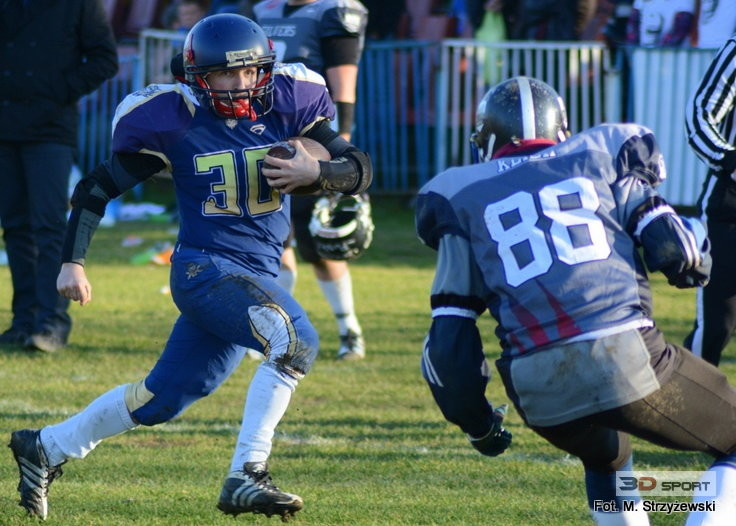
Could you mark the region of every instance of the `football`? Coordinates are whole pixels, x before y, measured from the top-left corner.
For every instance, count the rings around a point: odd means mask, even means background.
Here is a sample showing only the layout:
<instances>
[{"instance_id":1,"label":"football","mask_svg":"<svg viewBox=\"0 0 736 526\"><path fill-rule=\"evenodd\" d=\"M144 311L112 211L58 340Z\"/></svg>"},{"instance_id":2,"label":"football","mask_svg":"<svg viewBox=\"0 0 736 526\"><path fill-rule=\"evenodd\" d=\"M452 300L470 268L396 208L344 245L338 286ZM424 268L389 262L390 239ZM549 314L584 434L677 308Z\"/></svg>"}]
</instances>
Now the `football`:
<instances>
[{"instance_id":1,"label":"football","mask_svg":"<svg viewBox=\"0 0 736 526\"><path fill-rule=\"evenodd\" d=\"M296 151L291 142L297 141L301 142L309 154L321 161L329 161L331 157L327 149L320 143L310 138L301 136L296 136L283 141L278 142L269 149L267 155L281 159L290 159L295 155Z\"/></svg>"},{"instance_id":2,"label":"football","mask_svg":"<svg viewBox=\"0 0 736 526\"><path fill-rule=\"evenodd\" d=\"M307 137L300 136L287 139L290 141L300 141L309 154L321 161L327 161L331 160L331 155L325 146L313 139Z\"/></svg>"},{"instance_id":3,"label":"football","mask_svg":"<svg viewBox=\"0 0 736 526\"><path fill-rule=\"evenodd\" d=\"M299 136L295 137L291 137L285 141L280 141L276 143L267 151L267 155L281 159L291 159L296 153L296 149L291 143L295 141L300 141L309 154L318 160L323 161L327 161L331 160L331 156L326 148L319 142L310 138ZM311 186L301 187L294 190L289 193L299 195L307 195L315 193L319 188ZM263 168L276 168L264 162Z\"/></svg>"},{"instance_id":4,"label":"football","mask_svg":"<svg viewBox=\"0 0 736 526\"><path fill-rule=\"evenodd\" d=\"M290 159L295 156L296 151L293 145L286 141L280 141L275 144L267 151L267 155L280 159ZM276 168L266 163L264 163L264 168Z\"/></svg>"}]
</instances>

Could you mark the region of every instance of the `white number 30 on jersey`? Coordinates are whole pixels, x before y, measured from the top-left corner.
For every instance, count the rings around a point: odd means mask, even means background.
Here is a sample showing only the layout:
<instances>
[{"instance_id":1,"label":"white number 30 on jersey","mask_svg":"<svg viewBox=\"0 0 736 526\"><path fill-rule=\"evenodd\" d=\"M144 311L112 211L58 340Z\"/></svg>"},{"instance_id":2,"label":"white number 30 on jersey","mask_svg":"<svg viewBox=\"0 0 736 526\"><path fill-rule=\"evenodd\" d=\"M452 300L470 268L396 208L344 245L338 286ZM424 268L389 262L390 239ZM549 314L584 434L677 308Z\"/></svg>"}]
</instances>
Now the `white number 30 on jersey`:
<instances>
[{"instance_id":1,"label":"white number 30 on jersey","mask_svg":"<svg viewBox=\"0 0 736 526\"><path fill-rule=\"evenodd\" d=\"M606 259L611 253L602 221L594 214L601 204L592 181L583 177L575 177L542 188L537 195L544 216L551 220L550 235L557 259L562 262L571 265L590 261ZM534 195L528 192L517 192L500 201L488 205L484 212L484 219L491 238L498 243L498 253L503 263L507 281L511 286L516 287L525 282L548 271L553 261L553 253L548 244L544 231L536 225L539 218L534 201ZM525 242L531 251L531 259L521 267L512 249ZM570 231L571 227L586 228L590 243L575 246ZM508 214L514 214L519 222L505 228L501 218Z\"/></svg>"}]
</instances>

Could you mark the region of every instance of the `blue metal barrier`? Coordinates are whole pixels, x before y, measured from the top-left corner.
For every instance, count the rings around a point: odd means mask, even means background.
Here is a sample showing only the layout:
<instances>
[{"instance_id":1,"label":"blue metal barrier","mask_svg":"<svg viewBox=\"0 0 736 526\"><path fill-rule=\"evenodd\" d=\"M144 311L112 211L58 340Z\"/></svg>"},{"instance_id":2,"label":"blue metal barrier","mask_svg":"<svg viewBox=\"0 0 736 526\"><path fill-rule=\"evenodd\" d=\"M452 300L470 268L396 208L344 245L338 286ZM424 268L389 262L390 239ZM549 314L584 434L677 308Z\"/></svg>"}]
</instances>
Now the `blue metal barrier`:
<instances>
[{"instance_id":1,"label":"blue metal barrier","mask_svg":"<svg viewBox=\"0 0 736 526\"><path fill-rule=\"evenodd\" d=\"M383 42L369 42L364 52L359 72L356 112L356 125L352 139L354 143L371 154L375 164L374 190L389 192L405 192L415 188L428 179L432 171L431 154L434 142L430 130L433 125L435 103L433 99L434 85L429 81L436 63L437 44L428 42L387 41Z\"/></svg>"},{"instance_id":2,"label":"blue metal barrier","mask_svg":"<svg viewBox=\"0 0 736 526\"><path fill-rule=\"evenodd\" d=\"M630 82L622 86L622 74L609 63L608 50L599 42L505 42L489 44L470 40L449 39L440 42L418 41L368 41L359 70L354 143L371 154L377 169L372 191L384 193L411 193L439 172L450 166L469 162L468 138L474 127L474 111L479 99L489 86L513 75L526 74L545 80L559 91L567 103L572 132L578 131L604 121L619 121L622 116L652 128L660 141L671 176L661 190L672 204L691 205L695 200L705 170L684 141L683 112L688 98L712 55L712 51L637 48L631 51ZM141 33L137 54L122 56L120 73L96 92L82 99L79 133L80 168L86 172L110 154L110 123L116 107L126 94L152 82L172 82L167 62L181 44L182 34L169 31L147 30ZM627 99L629 103L624 113L622 106Z\"/></svg>"},{"instance_id":3,"label":"blue metal barrier","mask_svg":"<svg viewBox=\"0 0 736 526\"><path fill-rule=\"evenodd\" d=\"M470 40L449 39L440 42L392 41L368 42L360 66L353 142L371 154L377 169L372 191L395 193L413 192L441 170L470 161L469 136L473 130L475 107L489 86L513 75L527 74L545 80L556 88L567 101L572 129L581 130L606 120L606 112L620 111L619 105L606 103L606 94L620 92L608 78L610 70L608 51L602 43L505 42L489 44Z\"/></svg>"},{"instance_id":4,"label":"blue metal barrier","mask_svg":"<svg viewBox=\"0 0 736 526\"><path fill-rule=\"evenodd\" d=\"M629 53L631 78L629 87L630 113L629 117L632 121L646 126L653 130L665 160L668 176L658 191L671 203L677 205L695 205L707 172L707 167L697 156L687 142L685 123L685 113L687 105L710 64L716 49L670 48L654 48L636 47L625 51Z\"/></svg>"}]
</instances>

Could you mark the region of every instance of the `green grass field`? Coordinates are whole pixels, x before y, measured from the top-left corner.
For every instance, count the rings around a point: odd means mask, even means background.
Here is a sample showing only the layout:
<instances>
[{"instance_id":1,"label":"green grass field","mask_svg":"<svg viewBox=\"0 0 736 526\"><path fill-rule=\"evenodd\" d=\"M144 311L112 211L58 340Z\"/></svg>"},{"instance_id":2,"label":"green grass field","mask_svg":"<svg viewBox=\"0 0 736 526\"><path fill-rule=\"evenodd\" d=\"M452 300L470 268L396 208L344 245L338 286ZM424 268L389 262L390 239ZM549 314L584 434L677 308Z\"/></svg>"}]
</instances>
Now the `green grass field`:
<instances>
[{"instance_id":1,"label":"green grass field","mask_svg":"<svg viewBox=\"0 0 736 526\"><path fill-rule=\"evenodd\" d=\"M335 361L337 331L328 308L308 267L301 265L296 293L322 336L322 352L312 372L300 384L275 439L271 465L276 484L305 498L305 508L292 522L298 525L592 525L587 509L580 462L552 448L525 427L513 411L507 420L515 442L503 456L492 459L476 454L459 430L444 421L419 373L421 345L430 321L428 293L433 273L433 253L415 238L412 212L401 199L374 199L374 215L377 226L374 247L351 266L359 313L369 347L367 359L357 364ZM160 291L168 282L168 267L130 265L127 260L142 248L122 248L121 240L130 233L145 237L147 247L155 241L173 240L170 224L122 223L117 227L99 230L89 255L88 274L94 289L92 303L81 309L76 303L71 310L75 326L69 347L56 354L30 353L21 349L0 351L0 430L5 444L11 430L54 423L83 408L89 401L112 387L143 378L156 359L177 313L169 296ZM195 525L268 524L264 516L224 517L215 507L221 483L228 468L242 412L244 396L256 364L247 360L215 394L197 403L175 421L153 428L142 428L108 440L82 461L69 461L64 476L51 487L49 525ZM658 323L672 341L681 341L690 328L694 310L694 292L669 288L661 277L654 276L655 312ZM673 452L635 440L635 468L657 470L703 470L710 459L702 454ZM17 504L17 471L9 449L0 458L0 525L22 525L31 521ZM0 267L0 331L10 322L10 279L7 267ZM498 353L491 319L486 315L480 322L488 356L494 360ZM651 514L651 525L683 525L684 515ZM722 369L736 382L736 353L733 343L726 352ZM494 373L488 396L495 404L506 401L500 381Z\"/></svg>"}]
</instances>

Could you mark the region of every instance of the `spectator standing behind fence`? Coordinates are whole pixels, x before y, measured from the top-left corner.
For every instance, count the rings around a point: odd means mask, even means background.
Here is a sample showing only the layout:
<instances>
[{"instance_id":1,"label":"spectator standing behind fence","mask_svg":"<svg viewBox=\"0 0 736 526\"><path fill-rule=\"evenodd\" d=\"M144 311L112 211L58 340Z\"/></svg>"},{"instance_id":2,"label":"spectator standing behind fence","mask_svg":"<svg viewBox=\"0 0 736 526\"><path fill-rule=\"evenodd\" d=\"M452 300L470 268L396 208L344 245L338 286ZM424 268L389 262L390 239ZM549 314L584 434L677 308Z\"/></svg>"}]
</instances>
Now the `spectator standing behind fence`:
<instances>
[{"instance_id":1,"label":"spectator standing behind fence","mask_svg":"<svg viewBox=\"0 0 736 526\"><path fill-rule=\"evenodd\" d=\"M697 23L698 32L697 47L708 49L717 49L721 47L729 37L736 33L736 5L733 0L701 0Z\"/></svg>"},{"instance_id":2,"label":"spectator standing behind fence","mask_svg":"<svg viewBox=\"0 0 736 526\"><path fill-rule=\"evenodd\" d=\"M630 18L633 7L633 0L609 0L611 7L611 11L606 23L601 32L601 36L611 50L615 51L622 45L626 44L628 22Z\"/></svg>"},{"instance_id":3,"label":"spectator standing behind fence","mask_svg":"<svg viewBox=\"0 0 736 526\"><path fill-rule=\"evenodd\" d=\"M362 2L370 14L367 24L366 33L367 38L377 40L397 39L399 26L402 15L406 13L406 0L363 0Z\"/></svg>"},{"instance_id":4,"label":"spectator standing behind fence","mask_svg":"<svg viewBox=\"0 0 736 526\"><path fill-rule=\"evenodd\" d=\"M523 0L519 1L503 0L504 8L509 26L508 37L513 40L562 41L579 41L583 31L595 12L597 0Z\"/></svg>"},{"instance_id":5,"label":"spectator standing behind fence","mask_svg":"<svg viewBox=\"0 0 736 526\"><path fill-rule=\"evenodd\" d=\"M11 326L0 336L1 345L21 345L48 352L56 351L66 344L71 328L71 319L67 311L69 302L57 293L55 281L59 271L68 204L68 183L77 144L78 100L115 75L118 65L115 40L100 0L0 0L0 151L0 216L13 286Z\"/></svg>"},{"instance_id":6,"label":"spectator standing behind fence","mask_svg":"<svg viewBox=\"0 0 736 526\"><path fill-rule=\"evenodd\" d=\"M676 47L689 45L689 39L695 19L695 0L635 0L633 6L627 30L627 43L645 46L653 46Z\"/></svg>"},{"instance_id":7,"label":"spectator standing behind fence","mask_svg":"<svg viewBox=\"0 0 736 526\"><path fill-rule=\"evenodd\" d=\"M736 36L727 40L717 53L691 100L686 111L686 126L689 143L709 168L698 203L699 210L706 220L712 247L713 266L710 283L697 292L695 327L685 340L685 345L708 362L718 366L723 349L727 344L736 326L736 211L736 89L733 82L736 71Z\"/></svg>"},{"instance_id":8,"label":"spectator standing behind fence","mask_svg":"<svg viewBox=\"0 0 736 526\"><path fill-rule=\"evenodd\" d=\"M505 13L509 10L510 2L502 0L464 0L467 16L472 28L473 34L473 38L485 42L498 42L506 40L506 35L507 31Z\"/></svg>"},{"instance_id":9,"label":"spectator standing behind fence","mask_svg":"<svg viewBox=\"0 0 736 526\"><path fill-rule=\"evenodd\" d=\"M350 139L353 123L359 60L363 49L368 13L365 7L355 0L266 0L255 4L254 10L257 21L273 41L278 60L284 62L300 62L325 76L330 94L337 110L337 132L346 140ZM309 224L314 206L319 196L294 196L292 200L292 229L301 257L312 265L320 287L332 309L338 324L340 343L337 354L339 359L362 359L365 354L365 346L361 328L355 312L351 276L346 262L323 258L318 252L309 231ZM297 270L293 248L287 247L282 258L280 281L287 290L293 291Z\"/></svg>"},{"instance_id":10,"label":"spectator standing behind fence","mask_svg":"<svg viewBox=\"0 0 736 526\"><path fill-rule=\"evenodd\" d=\"M184 35L201 19L207 15L210 5L208 0L176 0L168 6L161 16L163 27L182 32Z\"/></svg>"}]
</instances>

